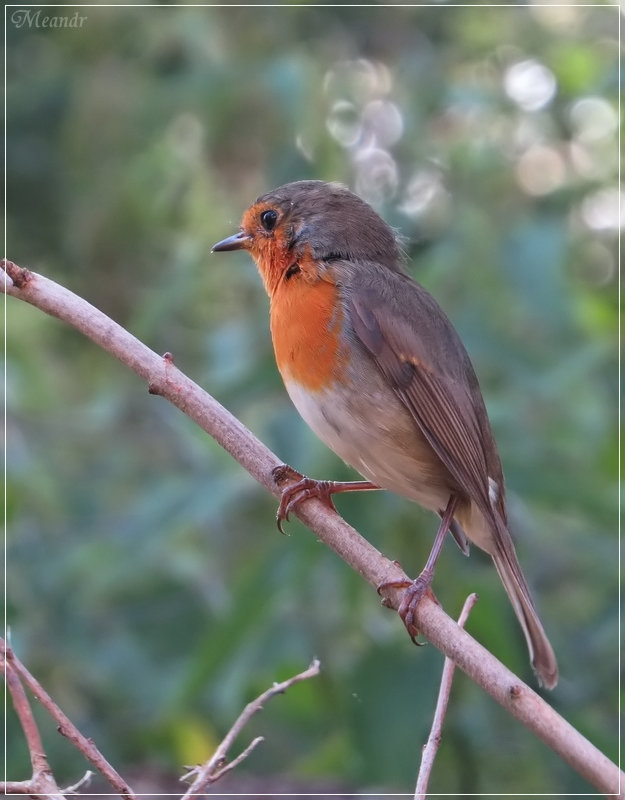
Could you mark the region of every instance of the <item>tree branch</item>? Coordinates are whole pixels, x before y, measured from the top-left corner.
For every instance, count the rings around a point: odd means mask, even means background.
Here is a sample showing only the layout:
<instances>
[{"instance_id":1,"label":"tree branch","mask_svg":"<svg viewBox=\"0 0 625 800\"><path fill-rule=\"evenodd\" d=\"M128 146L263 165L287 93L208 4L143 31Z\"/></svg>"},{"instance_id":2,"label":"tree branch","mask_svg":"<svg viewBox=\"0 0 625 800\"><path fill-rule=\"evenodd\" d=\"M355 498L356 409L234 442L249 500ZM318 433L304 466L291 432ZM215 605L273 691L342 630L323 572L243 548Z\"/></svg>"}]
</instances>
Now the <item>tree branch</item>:
<instances>
[{"instance_id":1,"label":"tree branch","mask_svg":"<svg viewBox=\"0 0 625 800\"><path fill-rule=\"evenodd\" d=\"M282 464L273 453L212 397L176 368L172 359L159 356L92 305L47 278L5 261L0 264L6 272L4 291L72 325L135 372L148 383L149 391L167 399L191 418L226 450L263 486L277 497L282 489L273 478L273 470ZM620 792L620 782L625 776L612 762L551 708L547 703L456 624L436 603L427 597L419 604L416 614L417 625L427 639L533 733L550 747L591 784L602 792L616 794ZM340 517L317 500L311 498L293 511L319 538L373 586L396 584L409 579L402 569L383 555ZM402 595L401 590L389 589L385 599L390 607L397 609Z\"/></svg>"},{"instance_id":2,"label":"tree branch","mask_svg":"<svg viewBox=\"0 0 625 800\"><path fill-rule=\"evenodd\" d=\"M27 715L20 711L25 703L32 718L22 684L26 686L29 690L58 724L58 731L76 747L109 782L118 794L127 800L136 800L136 796L127 784L100 752L93 742L82 734L21 662L9 647L0 638L0 665L6 670L7 682L15 700L15 695L9 681L13 679L21 691L20 706L15 705L26 737L33 766L33 780L36 776L47 775L52 780L52 775L46 759L39 734L33 719L29 720ZM55 784L56 790L55 800L64 796ZM46 794L53 790L48 789ZM26 794L31 792L21 791Z\"/></svg>"},{"instance_id":3,"label":"tree branch","mask_svg":"<svg viewBox=\"0 0 625 800\"><path fill-rule=\"evenodd\" d=\"M29 752L32 770L32 777L25 781L12 781L5 784L4 791L9 794L27 794L33 797L45 797L51 800L64 800L64 796L57 785L45 755L39 731L19 676L13 664L1 658L0 663L4 670L6 683L24 734Z\"/></svg>"},{"instance_id":4,"label":"tree branch","mask_svg":"<svg viewBox=\"0 0 625 800\"><path fill-rule=\"evenodd\" d=\"M455 666L455 662L446 656L443 668L440 687L431 728L427 741L423 748L421 762L416 785L414 800L426 800L426 794L430 776L440 744L442 735L442 729L452 685ZM464 628L469 615L478 599L477 594L473 593L466 598L458 620L459 627Z\"/></svg>"},{"instance_id":5,"label":"tree branch","mask_svg":"<svg viewBox=\"0 0 625 800\"><path fill-rule=\"evenodd\" d=\"M284 694L288 688L297 683L319 675L319 661L315 659L308 669L280 683L276 683L246 706L234 723L210 759L204 764L191 770L180 780L187 780L195 776L195 779L181 800L191 800L203 792L209 784L214 783L225 774L230 771L249 755L254 748L263 741L263 737L256 737L233 761L226 763L227 755L235 740L254 714L260 711L266 702L278 694Z\"/></svg>"}]
</instances>

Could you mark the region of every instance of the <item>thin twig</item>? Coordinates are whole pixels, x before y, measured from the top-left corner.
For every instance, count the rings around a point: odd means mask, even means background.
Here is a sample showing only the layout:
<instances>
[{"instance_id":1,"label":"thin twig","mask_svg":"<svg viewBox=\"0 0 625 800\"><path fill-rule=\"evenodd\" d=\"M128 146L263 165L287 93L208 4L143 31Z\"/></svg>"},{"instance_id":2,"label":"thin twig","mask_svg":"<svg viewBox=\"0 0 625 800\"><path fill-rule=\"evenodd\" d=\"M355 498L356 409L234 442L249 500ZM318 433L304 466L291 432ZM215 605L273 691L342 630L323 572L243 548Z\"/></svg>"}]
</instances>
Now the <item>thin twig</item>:
<instances>
[{"instance_id":1,"label":"thin twig","mask_svg":"<svg viewBox=\"0 0 625 800\"><path fill-rule=\"evenodd\" d=\"M281 694L296 683L309 679L318 675L320 670L319 660L315 659L308 669L280 683L276 683L269 689L264 692L246 706L234 723L213 754L203 765L194 768L180 779L184 781L194 778L193 783L183 796L181 800L190 800L203 792L209 784L213 783L219 778L232 769L251 753L258 744L263 741L263 737L258 737L251 742L240 755L227 764L227 755L234 742L253 715L260 711L265 703L276 695Z\"/></svg>"},{"instance_id":2,"label":"thin twig","mask_svg":"<svg viewBox=\"0 0 625 800\"><path fill-rule=\"evenodd\" d=\"M24 733L30 757L33 772L47 768L47 763L41 763L43 748L41 737L29 703L18 675L12 664L3 661L2 665L6 672L6 684L11 695L14 707Z\"/></svg>"},{"instance_id":3,"label":"thin twig","mask_svg":"<svg viewBox=\"0 0 625 800\"><path fill-rule=\"evenodd\" d=\"M0 638L0 654L6 659L7 675L15 674L58 724L58 731L72 743L108 781L118 794L128 800L136 800L134 793L123 779L100 752L93 742L82 734L20 661L10 647L6 646L4 640ZM44 760L43 748L39 737L35 752L39 753ZM33 739L33 747L36 745ZM23 727L23 721L20 717ZM29 740L29 749L31 744Z\"/></svg>"},{"instance_id":4,"label":"thin twig","mask_svg":"<svg viewBox=\"0 0 625 800\"><path fill-rule=\"evenodd\" d=\"M94 774L91 770L87 770L81 779L75 783L63 789L63 794L65 795L69 794L72 795L77 794L79 790L88 787Z\"/></svg>"},{"instance_id":5,"label":"thin twig","mask_svg":"<svg viewBox=\"0 0 625 800\"><path fill-rule=\"evenodd\" d=\"M63 287L36 273L25 270L9 261L1 261L0 265L8 275L4 286L0 270L0 289L72 325L147 381L150 391L163 397L181 410L210 435L262 485L277 497L282 493L274 478L273 470L282 464L276 456L217 401L175 367L172 359L159 356L92 305ZM507 710L599 791L612 794L620 792L621 777L625 788L625 774L540 697L463 630L432 600L425 596L416 609L415 622L422 634ZM409 579L400 566L385 557L337 514L313 497L294 509L293 513L349 565L374 587L400 585ZM402 590L388 588L384 593L389 606L397 610L402 598Z\"/></svg>"},{"instance_id":6,"label":"thin twig","mask_svg":"<svg viewBox=\"0 0 625 800\"><path fill-rule=\"evenodd\" d=\"M414 798L416 800L426 800L427 787L434 763L441 741L443 724L446 712L452 684L455 667L455 662L446 656L444 663L441 678L441 682L430 733L426 743L423 748L421 761ZM470 612L478 600L478 595L473 593L466 598L457 623L460 628L464 628Z\"/></svg>"},{"instance_id":7,"label":"thin twig","mask_svg":"<svg viewBox=\"0 0 625 800\"><path fill-rule=\"evenodd\" d=\"M217 782L219 779L232 770L239 764L249 756L249 755L256 747L258 745L264 741L264 737L258 736L252 740L248 746L237 756L230 762L229 762L219 770L211 775L210 782L213 783Z\"/></svg>"},{"instance_id":8,"label":"thin twig","mask_svg":"<svg viewBox=\"0 0 625 800\"><path fill-rule=\"evenodd\" d=\"M46 758L38 728L27 697L18 674L12 664L2 659L2 667L4 668L6 683L12 698L13 704L24 734L29 752L32 769L32 778L25 781L13 781L5 784L3 793L27 794L33 797L45 797L51 800L64 800L64 796L57 785Z\"/></svg>"}]
</instances>

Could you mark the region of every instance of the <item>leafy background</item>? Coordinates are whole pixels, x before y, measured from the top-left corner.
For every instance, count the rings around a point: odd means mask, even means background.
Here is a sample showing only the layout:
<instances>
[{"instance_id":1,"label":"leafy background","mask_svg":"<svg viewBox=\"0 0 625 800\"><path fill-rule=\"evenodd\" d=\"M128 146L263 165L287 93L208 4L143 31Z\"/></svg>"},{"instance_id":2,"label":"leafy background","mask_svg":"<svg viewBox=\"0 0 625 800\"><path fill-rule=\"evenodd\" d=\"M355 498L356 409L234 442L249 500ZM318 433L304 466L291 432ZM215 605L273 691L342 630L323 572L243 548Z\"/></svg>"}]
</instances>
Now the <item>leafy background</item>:
<instances>
[{"instance_id":1,"label":"leafy background","mask_svg":"<svg viewBox=\"0 0 625 800\"><path fill-rule=\"evenodd\" d=\"M259 194L283 182L306 177L343 181L370 201L406 237L411 271L439 300L460 330L480 377L507 476L512 525L523 565L560 661L562 680L550 697L556 709L610 756L616 758L617 640L616 370L618 189L617 184L618 9L613 6L431 7L317 7L305 3L275 8L81 7L82 28L58 29L17 24L7 9L8 253L14 260L56 279L100 307L158 352L171 351L178 365L210 391L285 460L312 476L341 478L353 475L312 436L289 403L272 360L265 292L245 255L210 255L211 244L235 231L243 209ZM7 303L7 609L13 647L75 722L138 787L204 758L251 696L320 657L324 675L270 704L246 731L267 740L239 771L239 779L295 786L410 792L434 705L442 658L432 647L414 649L396 617L380 607L375 593L295 521L282 538L273 526L275 504L214 442L78 333L11 298ZM459 674L432 783L432 792L571 793L588 790L586 783ZM468 561L449 543L439 564L434 589L452 616L472 590L481 596L467 628L510 667L532 682L523 639L491 563L476 551ZM339 498L345 518L413 574L423 565L437 523L432 515L390 494ZM61 780L73 782L85 766L42 717L51 762ZM26 748L9 712L8 772L13 779L29 774ZM44 7L44 14L72 15L76 9Z\"/></svg>"}]
</instances>

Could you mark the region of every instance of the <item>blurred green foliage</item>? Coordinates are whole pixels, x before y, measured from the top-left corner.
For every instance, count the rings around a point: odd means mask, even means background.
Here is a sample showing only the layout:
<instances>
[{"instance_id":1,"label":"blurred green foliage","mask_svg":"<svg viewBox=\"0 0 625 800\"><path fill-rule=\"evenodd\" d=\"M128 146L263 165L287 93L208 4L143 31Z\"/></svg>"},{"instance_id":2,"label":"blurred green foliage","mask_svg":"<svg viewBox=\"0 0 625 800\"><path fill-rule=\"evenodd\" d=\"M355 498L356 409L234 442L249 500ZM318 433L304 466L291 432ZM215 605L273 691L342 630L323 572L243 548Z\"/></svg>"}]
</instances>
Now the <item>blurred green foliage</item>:
<instances>
[{"instance_id":1,"label":"blurred green foliage","mask_svg":"<svg viewBox=\"0 0 625 800\"><path fill-rule=\"evenodd\" d=\"M353 474L314 438L289 404L273 362L263 289L249 258L210 256L210 244L235 231L241 212L259 194L289 179L316 178L344 181L375 205L405 237L411 272L434 293L458 327L479 373L507 476L511 519L521 559L560 661L561 683L549 697L557 709L611 757L616 757L617 647L616 355L618 8L609 6L444 7L318 7L304 3L296 7L83 7L80 29L53 29L21 23L7 11L8 255L86 297L206 387L286 461L313 476L343 478ZM381 608L375 593L295 521L286 539L274 530L274 501L201 431L78 333L11 298L6 305L8 448L7 502L8 614L14 648L71 717L120 770L149 763L172 773L204 757L252 695L320 657L324 675L269 705L247 732L267 739L239 771L311 781L322 777L362 791L373 786L410 793L431 717L443 657L431 647L414 649L396 617ZM431 791L458 793L571 793L587 791L586 784L464 677L458 674ZM469 591L481 594L467 629L531 683L524 642L491 563L477 551L466 561L450 543L440 562L434 587L446 610L455 616ZM423 565L437 521L411 503L383 493L338 499L347 519L413 574ZM43 722L51 762L61 780L74 781L84 766L47 722ZM8 777L27 777L29 761L13 715L9 716ZM74 9L46 7L46 14L68 15Z\"/></svg>"}]
</instances>

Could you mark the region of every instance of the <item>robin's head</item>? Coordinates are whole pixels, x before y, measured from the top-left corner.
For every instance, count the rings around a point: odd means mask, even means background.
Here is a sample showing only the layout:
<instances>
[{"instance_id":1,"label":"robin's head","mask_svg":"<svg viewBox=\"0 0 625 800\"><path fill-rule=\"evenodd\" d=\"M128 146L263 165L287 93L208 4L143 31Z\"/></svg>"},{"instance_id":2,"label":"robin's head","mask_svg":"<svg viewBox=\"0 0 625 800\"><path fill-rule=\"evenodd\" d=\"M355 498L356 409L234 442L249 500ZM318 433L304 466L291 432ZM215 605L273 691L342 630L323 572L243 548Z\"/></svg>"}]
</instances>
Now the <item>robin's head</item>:
<instances>
[{"instance_id":1,"label":"robin's head","mask_svg":"<svg viewBox=\"0 0 625 800\"><path fill-rule=\"evenodd\" d=\"M324 269L326 264L339 259L356 265L373 261L395 270L399 269L400 251L397 238L392 228L363 200L339 184L320 181L299 181L284 185L262 196L244 213L239 232L216 244L212 251L248 250L256 262L268 291L271 295L284 276L299 270L301 261L305 260L308 268Z\"/></svg>"}]
</instances>

